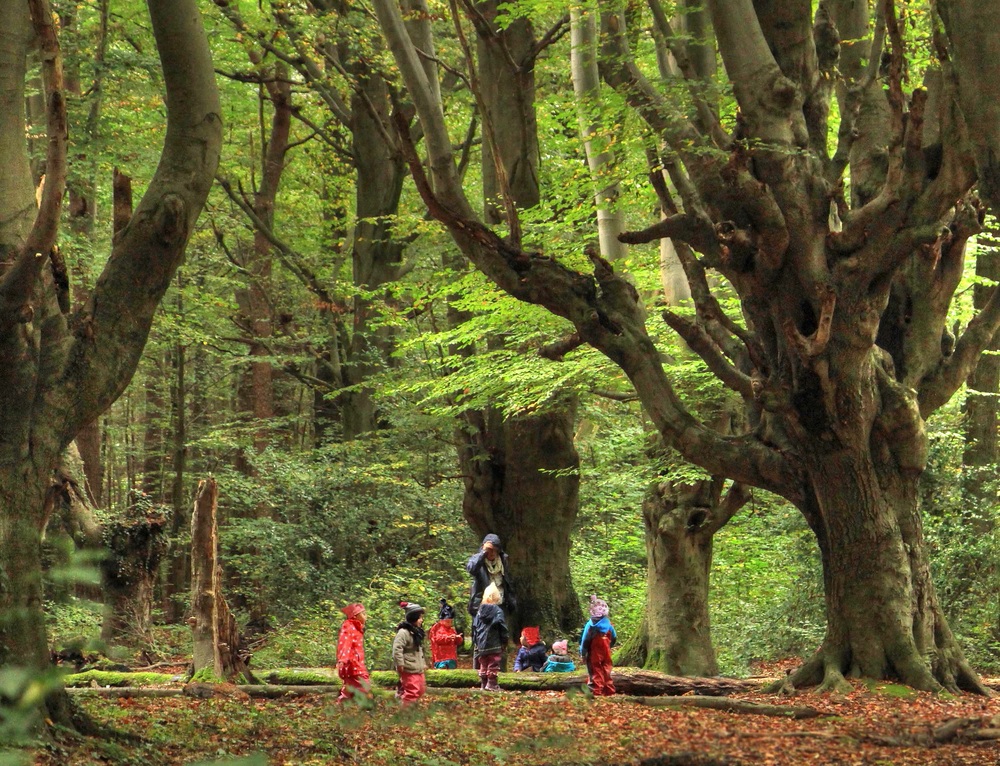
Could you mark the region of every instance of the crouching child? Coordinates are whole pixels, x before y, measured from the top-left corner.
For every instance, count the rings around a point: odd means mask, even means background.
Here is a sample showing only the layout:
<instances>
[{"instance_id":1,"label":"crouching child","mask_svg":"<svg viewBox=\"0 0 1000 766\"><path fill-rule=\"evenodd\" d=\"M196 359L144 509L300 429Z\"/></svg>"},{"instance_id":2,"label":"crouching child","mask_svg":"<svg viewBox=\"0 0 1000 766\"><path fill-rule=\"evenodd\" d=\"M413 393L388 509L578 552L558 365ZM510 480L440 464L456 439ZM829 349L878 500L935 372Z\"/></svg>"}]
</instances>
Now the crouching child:
<instances>
[{"instance_id":1,"label":"crouching child","mask_svg":"<svg viewBox=\"0 0 1000 766\"><path fill-rule=\"evenodd\" d=\"M514 664L514 672L529 671L540 672L545 663L547 654L545 644L540 640L538 627L524 627L521 632L520 643L521 647L516 656Z\"/></svg>"},{"instance_id":2,"label":"crouching child","mask_svg":"<svg viewBox=\"0 0 1000 766\"><path fill-rule=\"evenodd\" d=\"M542 669L542 672L571 672L575 671L576 667L574 662L568 654L568 641L564 639L552 643L552 654L549 655Z\"/></svg>"},{"instance_id":3,"label":"crouching child","mask_svg":"<svg viewBox=\"0 0 1000 766\"><path fill-rule=\"evenodd\" d=\"M430 639L432 660L432 667L438 669L455 669L457 665L457 651L464 643L464 635L456 631L452 624L455 614L453 607L444 599L440 599L441 607L439 611L439 619L431 628L428 634Z\"/></svg>"}]
</instances>

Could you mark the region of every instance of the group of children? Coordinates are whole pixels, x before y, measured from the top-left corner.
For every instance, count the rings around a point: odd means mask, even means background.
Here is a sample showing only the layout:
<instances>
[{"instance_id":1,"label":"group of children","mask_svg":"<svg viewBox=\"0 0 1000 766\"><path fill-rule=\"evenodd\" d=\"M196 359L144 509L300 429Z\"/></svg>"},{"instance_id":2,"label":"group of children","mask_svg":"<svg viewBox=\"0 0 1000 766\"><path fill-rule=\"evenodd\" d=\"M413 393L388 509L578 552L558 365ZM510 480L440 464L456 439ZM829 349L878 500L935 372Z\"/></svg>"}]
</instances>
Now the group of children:
<instances>
[{"instance_id":1,"label":"group of children","mask_svg":"<svg viewBox=\"0 0 1000 766\"><path fill-rule=\"evenodd\" d=\"M478 669L481 690L499 691L498 679L504 648L510 639L498 589L492 584L486 588L472 624L473 666ZM393 664L399 677L396 696L405 704L418 700L426 691L423 622L426 610L418 604L403 601L399 604L404 610L404 620L397 626L392 645ZM595 696L612 695L615 689L611 676L611 649L618 639L610 619L607 602L592 595L590 599L590 618L583 629L579 651L588 671L588 685ZM342 608L345 618L339 634L337 649L337 672L343 683L338 702L360 695L370 697L370 678L365 662L363 639L367 615L362 604L355 603ZM571 672L577 667L568 654L568 641L554 641L550 655L540 637L538 627L524 627L520 637L520 648L515 658L514 671ZM457 651L464 643L464 636L453 627L454 609L442 598L438 621L429 630L433 668L457 668Z\"/></svg>"}]
</instances>

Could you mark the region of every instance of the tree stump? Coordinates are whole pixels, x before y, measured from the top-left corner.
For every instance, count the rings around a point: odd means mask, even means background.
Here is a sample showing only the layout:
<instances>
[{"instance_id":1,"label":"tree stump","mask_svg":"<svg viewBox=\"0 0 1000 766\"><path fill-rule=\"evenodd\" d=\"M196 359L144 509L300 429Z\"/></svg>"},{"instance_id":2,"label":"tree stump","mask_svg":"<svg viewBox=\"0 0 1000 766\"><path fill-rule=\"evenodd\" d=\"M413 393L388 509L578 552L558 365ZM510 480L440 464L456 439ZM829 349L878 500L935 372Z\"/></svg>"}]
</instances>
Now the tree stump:
<instances>
[{"instance_id":1,"label":"tree stump","mask_svg":"<svg viewBox=\"0 0 1000 766\"><path fill-rule=\"evenodd\" d=\"M249 657L242 649L236 621L229 609L221 590L221 567L218 561L217 501L218 497L217 483L212 477L199 482L194 504L191 529L192 561L192 615L189 619L193 634L193 666L195 677L206 681L205 674L215 679L233 681L241 675L247 680L254 680L247 666Z\"/></svg>"}]
</instances>

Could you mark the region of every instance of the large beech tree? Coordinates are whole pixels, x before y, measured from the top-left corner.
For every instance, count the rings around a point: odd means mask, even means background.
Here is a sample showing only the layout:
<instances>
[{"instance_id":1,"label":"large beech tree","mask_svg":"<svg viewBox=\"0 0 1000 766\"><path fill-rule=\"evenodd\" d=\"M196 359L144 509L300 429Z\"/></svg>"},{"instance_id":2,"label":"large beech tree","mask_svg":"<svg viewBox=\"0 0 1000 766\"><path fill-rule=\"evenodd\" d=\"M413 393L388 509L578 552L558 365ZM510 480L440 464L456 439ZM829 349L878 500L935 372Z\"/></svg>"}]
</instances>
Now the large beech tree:
<instances>
[{"instance_id":1,"label":"large beech tree","mask_svg":"<svg viewBox=\"0 0 1000 766\"><path fill-rule=\"evenodd\" d=\"M167 128L160 163L129 224L116 236L108 262L85 304L72 312L67 273L55 246L66 178L66 125L57 36L47 0L0 0L0 73L0 162L5 170L0 176L0 261L0 489L0 664L41 670L49 661L42 605L42 577L39 556L41 534L46 525L46 495L61 455L83 426L91 422L120 396L132 377L144 347L154 313L178 266L210 187L221 147L221 115L210 54L196 0L148 3L166 91ZM43 67L48 120L48 148L44 191L37 207L25 144L24 90L28 55L37 48ZM66 695L55 695L48 706L53 720L67 721Z\"/></svg>"},{"instance_id":2,"label":"large beech tree","mask_svg":"<svg viewBox=\"0 0 1000 766\"><path fill-rule=\"evenodd\" d=\"M592 256L593 273L582 273L500 237L478 218L461 185L441 109L393 0L374 0L377 14L420 120L429 162L410 152L411 172L425 203L476 267L513 296L545 307L568 321L576 337L602 351L625 372L666 443L712 474L773 491L797 505L814 532L822 555L828 626L823 646L794 675L792 681L840 688L846 674L897 678L917 688L985 691L950 631L932 585L916 490L928 454L925 420L959 388L1000 323L1000 294L994 294L956 340L945 331L948 308L962 271L966 241L979 227L980 209L973 195L978 179L988 202L995 203L1000 137L996 119L1000 58L994 36L1000 2L938 0L937 15L902 20L892 0L881 0L871 21L864 2L823 0L814 15L809 0L707 0L715 36L738 109L732 124L722 120L700 87L661 89L643 74L630 49L632 16L601 6L602 75L637 111L659 143L652 175L665 209L676 211L646 230L624 237L635 244L671 237L690 246L696 255L683 264L696 294L697 315L682 326L710 369L745 400L753 416L749 433L727 438L698 420L682 405L646 328L645 313L635 289L604 260ZM908 94L903 86L918 74L908 59L902 27L931 21L939 69ZM741 299L742 317L726 316L714 300L704 270L718 271ZM685 51L657 1L650 0L654 22L680 53ZM832 99L839 99L839 120L830 119Z\"/></svg>"}]
</instances>

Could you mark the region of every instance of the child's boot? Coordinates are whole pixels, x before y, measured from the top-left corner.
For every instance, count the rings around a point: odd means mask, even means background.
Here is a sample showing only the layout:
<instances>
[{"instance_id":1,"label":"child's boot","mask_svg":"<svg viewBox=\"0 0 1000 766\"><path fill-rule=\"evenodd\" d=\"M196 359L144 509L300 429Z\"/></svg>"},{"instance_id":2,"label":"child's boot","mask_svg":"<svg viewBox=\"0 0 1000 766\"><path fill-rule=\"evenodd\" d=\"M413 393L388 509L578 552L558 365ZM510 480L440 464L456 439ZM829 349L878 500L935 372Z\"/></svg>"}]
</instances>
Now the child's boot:
<instances>
[{"instance_id":1,"label":"child's boot","mask_svg":"<svg viewBox=\"0 0 1000 766\"><path fill-rule=\"evenodd\" d=\"M486 683L484 689L490 691L500 691L500 688L498 684L498 679L497 675L488 675Z\"/></svg>"},{"instance_id":2,"label":"child's boot","mask_svg":"<svg viewBox=\"0 0 1000 766\"><path fill-rule=\"evenodd\" d=\"M480 674L480 690L486 690L488 687L488 682L486 674Z\"/></svg>"}]
</instances>

